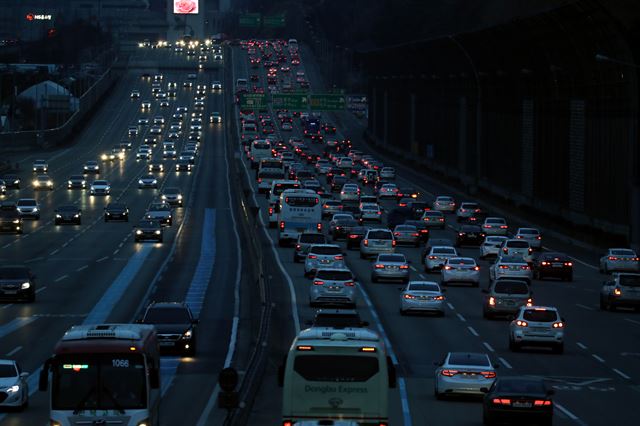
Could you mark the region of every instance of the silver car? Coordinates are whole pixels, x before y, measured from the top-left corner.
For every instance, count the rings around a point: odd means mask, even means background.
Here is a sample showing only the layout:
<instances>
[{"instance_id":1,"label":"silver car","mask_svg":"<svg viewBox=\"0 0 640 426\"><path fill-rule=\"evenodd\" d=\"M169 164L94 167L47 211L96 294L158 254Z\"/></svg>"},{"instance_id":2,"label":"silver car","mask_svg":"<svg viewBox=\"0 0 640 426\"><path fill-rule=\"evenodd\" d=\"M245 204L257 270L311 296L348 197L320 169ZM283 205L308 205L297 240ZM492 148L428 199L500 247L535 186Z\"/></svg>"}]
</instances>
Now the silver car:
<instances>
[{"instance_id":1,"label":"silver car","mask_svg":"<svg viewBox=\"0 0 640 426\"><path fill-rule=\"evenodd\" d=\"M495 368L487 354L483 353L450 352L446 356L443 361L438 364L435 373L435 382L434 393L437 399L441 399L449 395L475 395L480 396L484 395L482 388L490 388L497 376Z\"/></svg>"},{"instance_id":2,"label":"silver car","mask_svg":"<svg viewBox=\"0 0 640 426\"><path fill-rule=\"evenodd\" d=\"M322 208L322 214L323 218L327 218L332 216L337 213L341 213L343 206L341 201L335 200L328 200L323 203Z\"/></svg>"},{"instance_id":3,"label":"silver car","mask_svg":"<svg viewBox=\"0 0 640 426\"><path fill-rule=\"evenodd\" d=\"M446 262L450 258L454 257L458 257L457 251L454 247L448 246L432 246L424 258L425 272L431 272L442 267Z\"/></svg>"},{"instance_id":4,"label":"silver car","mask_svg":"<svg viewBox=\"0 0 640 426\"><path fill-rule=\"evenodd\" d=\"M404 315L410 312L435 312L440 316L444 316L444 298L443 291L437 283L432 281L410 281L400 294L400 314Z\"/></svg>"},{"instance_id":5,"label":"silver car","mask_svg":"<svg viewBox=\"0 0 640 426\"><path fill-rule=\"evenodd\" d=\"M358 202L360 195L360 190L357 184L353 184L348 183L344 184L340 192L340 200L343 202Z\"/></svg>"},{"instance_id":6,"label":"silver car","mask_svg":"<svg viewBox=\"0 0 640 426\"><path fill-rule=\"evenodd\" d=\"M521 256L527 263L531 264L533 261L533 250L527 241L520 239L506 239L503 243L500 249L502 256Z\"/></svg>"},{"instance_id":7,"label":"silver car","mask_svg":"<svg viewBox=\"0 0 640 426\"><path fill-rule=\"evenodd\" d=\"M316 271L314 279L309 291L309 304L313 307L320 304L339 305L348 305L355 308L357 301L357 293L356 286L353 275L349 269L345 268L320 268Z\"/></svg>"},{"instance_id":8,"label":"silver car","mask_svg":"<svg viewBox=\"0 0 640 426\"><path fill-rule=\"evenodd\" d=\"M479 286L480 276L480 269L473 258L465 257L449 257L446 261L441 269L442 282L443 286L453 282L465 283L464 282L470 283L475 287Z\"/></svg>"},{"instance_id":9,"label":"silver car","mask_svg":"<svg viewBox=\"0 0 640 426\"><path fill-rule=\"evenodd\" d=\"M604 282L600 293L600 308L603 310L614 310L620 307L640 309L640 274L628 273L615 273L612 280Z\"/></svg>"},{"instance_id":10,"label":"silver car","mask_svg":"<svg viewBox=\"0 0 640 426\"><path fill-rule=\"evenodd\" d=\"M397 244L406 244L411 245L417 247L420 245L421 239L420 233L416 226L412 225L398 225L394 228L393 233Z\"/></svg>"},{"instance_id":11,"label":"silver car","mask_svg":"<svg viewBox=\"0 0 640 426\"><path fill-rule=\"evenodd\" d=\"M408 283L410 276L410 269L409 264L404 254L398 253L392 253L390 254L379 254L372 266L371 279L372 282L376 283L382 280L400 280L404 283Z\"/></svg>"},{"instance_id":12,"label":"silver car","mask_svg":"<svg viewBox=\"0 0 640 426\"><path fill-rule=\"evenodd\" d=\"M174 187L165 188L161 196L162 201L166 202L170 205L176 205L182 207L183 205L183 197L180 190Z\"/></svg>"},{"instance_id":13,"label":"silver car","mask_svg":"<svg viewBox=\"0 0 640 426\"><path fill-rule=\"evenodd\" d=\"M490 267L489 272L490 280L497 280L503 278L517 278L525 280L529 283L532 281L532 267L520 256L499 256L494 264Z\"/></svg>"},{"instance_id":14,"label":"silver car","mask_svg":"<svg viewBox=\"0 0 640 426\"><path fill-rule=\"evenodd\" d=\"M309 278L320 268L345 268L344 255L340 246L333 244L317 244L311 246L307 254L305 261L305 269L304 273L305 277Z\"/></svg>"},{"instance_id":15,"label":"silver car","mask_svg":"<svg viewBox=\"0 0 640 426\"><path fill-rule=\"evenodd\" d=\"M380 223L382 222L382 212L379 205L376 203L362 203L359 208L360 210L360 219L361 223L369 221L374 221Z\"/></svg>"},{"instance_id":16,"label":"silver car","mask_svg":"<svg viewBox=\"0 0 640 426\"><path fill-rule=\"evenodd\" d=\"M430 228L434 228L445 229L446 223L445 218L442 212L433 210L428 210L423 213L421 218L424 222L426 226Z\"/></svg>"},{"instance_id":17,"label":"silver car","mask_svg":"<svg viewBox=\"0 0 640 426\"><path fill-rule=\"evenodd\" d=\"M383 167L380 171L380 178L383 179L395 179L396 175L395 168L391 167Z\"/></svg>"},{"instance_id":18,"label":"silver car","mask_svg":"<svg viewBox=\"0 0 640 426\"><path fill-rule=\"evenodd\" d=\"M457 221L460 222L471 217L475 213L480 212L480 207L478 203L474 202L461 202L456 212Z\"/></svg>"},{"instance_id":19,"label":"silver car","mask_svg":"<svg viewBox=\"0 0 640 426\"><path fill-rule=\"evenodd\" d=\"M506 236L487 236L483 242L480 246L480 253L479 258L484 259L490 256L498 256L503 243L505 241L508 239Z\"/></svg>"},{"instance_id":20,"label":"silver car","mask_svg":"<svg viewBox=\"0 0 640 426\"><path fill-rule=\"evenodd\" d=\"M456 209L455 204L455 200L450 196L438 196L433 203L433 209L437 211L446 212L454 212Z\"/></svg>"},{"instance_id":21,"label":"silver car","mask_svg":"<svg viewBox=\"0 0 640 426\"><path fill-rule=\"evenodd\" d=\"M381 228L374 228L368 230L360 243L360 257L363 259L383 253L391 253L395 252L396 243L392 233L390 230Z\"/></svg>"},{"instance_id":22,"label":"silver car","mask_svg":"<svg viewBox=\"0 0 640 426\"><path fill-rule=\"evenodd\" d=\"M35 220L39 220L41 215L40 211L39 206L36 200L32 198L20 198L16 204L18 213L21 218L30 218Z\"/></svg>"},{"instance_id":23,"label":"silver car","mask_svg":"<svg viewBox=\"0 0 640 426\"><path fill-rule=\"evenodd\" d=\"M507 236L508 232L508 226L504 218L494 217L487 217L484 222L482 226L483 230L487 236L492 235L498 235Z\"/></svg>"},{"instance_id":24,"label":"silver car","mask_svg":"<svg viewBox=\"0 0 640 426\"><path fill-rule=\"evenodd\" d=\"M529 286L525 280L505 278L494 281L490 283L489 288L481 290L485 295L483 305L483 318L490 319L497 315L515 315L522 306L533 306L532 293Z\"/></svg>"},{"instance_id":25,"label":"silver car","mask_svg":"<svg viewBox=\"0 0 640 426\"><path fill-rule=\"evenodd\" d=\"M90 186L90 195L105 195L105 196L110 194L111 187L108 181L104 180L94 180Z\"/></svg>"},{"instance_id":26,"label":"silver car","mask_svg":"<svg viewBox=\"0 0 640 426\"><path fill-rule=\"evenodd\" d=\"M28 406L29 400L29 388L28 381L29 373L23 372L15 360L4 359L0 361L0 369L2 372L2 376L0 376L0 389L3 389L2 393L4 397L0 403L0 407L5 407L5 409L9 407L23 410Z\"/></svg>"},{"instance_id":27,"label":"silver car","mask_svg":"<svg viewBox=\"0 0 640 426\"><path fill-rule=\"evenodd\" d=\"M542 236L539 230L535 228L518 228L516 233L515 238L524 240L528 242L531 247L536 250L540 250L542 247Z\"/></svg>"},{"instance_id":28,"label":"silver car","mask_svg":"<svg viewBox=\"0 0 640 426\"><path fill-rule=\"evenodd\" d=\"M515 319L510 323L509 338L509 347L512 351L516 351L520 350L522 346L550 346L557 353L563 353L564 345L564 335L565 323L558 311L555 307L537 306L521 307Z\"/></svg>"},{"instance_id":29,"label":"silver car","mask_svg":"<svg viewBox=\"0 0 640 426\"><path fill-rule=\"evenodd\" d=\"M314 245L327 243L327 238L324 234L317 232L304 232L299 234L295 246L293 257L293 261L296 263L300 262L305 259L310 248Z\"/></svg>"},{"instance_id":30,"label":"silver car","mask_svg":"<svg viewBox=\"0 0 640 426\"><path fill-rule=\"evenodd\" d=\"M634 250L622 248L610 248L605 255L600 258L599 267L600 272L606 274L612 272L640 272L640 260Z\"/></svg>"}]
</instances>

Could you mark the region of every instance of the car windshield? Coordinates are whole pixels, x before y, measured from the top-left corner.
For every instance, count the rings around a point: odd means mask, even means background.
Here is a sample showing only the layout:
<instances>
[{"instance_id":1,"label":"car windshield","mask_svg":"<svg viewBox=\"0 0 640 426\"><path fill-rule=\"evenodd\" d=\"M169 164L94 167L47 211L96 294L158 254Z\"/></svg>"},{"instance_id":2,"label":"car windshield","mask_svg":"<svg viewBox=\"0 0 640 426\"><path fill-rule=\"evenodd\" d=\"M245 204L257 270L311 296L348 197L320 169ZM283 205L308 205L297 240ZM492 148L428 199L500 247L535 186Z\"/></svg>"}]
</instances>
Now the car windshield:
<instances>
[{"instance_id":1,"label":"car windshield","mask_svg":"<svg viewBox=\"0 0 640 426\"><path fill-rule=\"evenodd\" d=\"M417 228L415 226L409 225L398 225L400 226L396 226L395 231L402 232L416 232Z\"/></svg>"},{"instance_id":2,"label":"car windshield","mask_svg":"<svg viewBox=\"0 0 640 426\"><path fill-rule=\"evenodd\" d=\"M17 203L18 206L30 207L31 206L36 206L37 204L35 200L20 199Z\"/></svg>"},{"instance_id":3,"label":"car windshield","mask_svg":"<svg viewBox=\"0 0 640 426\"><path fill-rule=\"evenodd\" d=\"M500 378L496 384L495 391L502 393L527 394L546 394L546 388L543 381L539 380L534 380L519 378Z\"/></svg>"},{"instance_id":4,"label":"car windshield","mask_svg":"<svg viewBox=\"0 0 640 426\"><path fill-rule=\"evenodd\" d=\"M302 243L323 243L326 241L326 237L322 234L301 234L300 237L299 242Z\"/></svg>"},{"instance_id":5,"label":"car windshield","mask_svg":"<svg viewBox=\"0 0 640 426\"><path fill-rule=\"evenodd\" d=\"M488 224L494 224L501 225L505 223L505 221L501 219L487 219L486 222Z\"/></svg>"},{"instance_id":6,"label":"car windshield","mask_svg":"<svg viewBox=\"0 0 640 426\"><path fill-rule=\"evenodd\" d=\"M509 248L529 248L529 243L525 241L509 241L505 244Z\"/></svg>"},{"instance_id":7,"label":"car windshield","mask_svg":"<svg viewBox=\"0 0 640 426\"><path fill-rule=\"evenodd\" d=\"M62 206L58 208L58 211L74 212L78 211L78 208L74 206Z\"/></svg>"},{"instance_id":8,"label":"car windshield","mask_svg":"<svg viewBox=\"0 0 640 426\"><path fill-rule=\"evenodd\" d=\"M16 368L14 364L0 364L0 378L9 378L18 376Z\"/></svg>"},{"instance_id":9,"label":"car windshield","mask_svg":"<svg viewBox=\"0 0 640 426\"><path fill-rule=\"evenodd\" d=\"M475 265L475 261L473 259L467 258L451 258L448 260L448 264L463 265Z\"/></svg>"},{"instance_id":10,"label":"car windshield","mask_svg":"<svg viewBox=\"0 0 640 426\"><path fill-rule=\"evenodd\" d=\"M512 281L499 281L495 283L494 291L495 293L525 295L529 293L529 289L528 285L524 282Z\"/></svg>"},{"instance_id":11,"label":"car windshield","mask_svg":"<svg viewBox=\"0 0 640 426\"><path fill-rule=\"evenodd\" d=\"M436 284L429 284L418 283L414 284L410 284L408 288L409 291L424 291L439 292L440 290L438 285Z\"/></svg>"},{"instance_id":12,"label":"car windshield","mask_svg":"<svg viewBox=\"0 0 640 426\"><path fill-rule=\"evenodd\" d=\"M623 249L621 250L613 250L610 252L614 255L621 256L636 256L636 253L632 250Z\"/></svg>"},{"instance_id":13,"label":"car windshield","mask_svg":"<svg viewBox=\"0 0 640 426\"><path fill-rule=\"evenodd\" d=\"M406 259L404 255L398 254L386 254L384 255L380 255L377 259L381 262L406 262Z\"/></svg>"},{"instance_id":14,"label":"car windshield","mask_svg":"<svg viewBox=\"0 0 640 426\"><path fill-rule=\"evenodd\" d=\"M523 314L523 319L534 322L552 322L557 320L558 318L556 311L552 310L544 309L526 309Z\"/></svg>"},{"instance_id":15,"label":"car windshield","mask_svg":"<svg viewBox=\"0 0 640 426\"><path fill-rule=\"evenodd\" d=\"M342 254L341 249L340 247L336 246L312 246L310 252L310 254L322 255L337 255Z\"/></svg>"},{"instance_id":16,"label":"car windshield","mask_svg":"<svg viewBox=\"0 0 640 426\"><path fill-rule=\"evenodd\" d=\"M138 227L143 228L156 228L160 226L157 221L153 221L149 220L151 221L141 221L138 223Z\"/></svg>"},{"instance_id":17,"label":"car windshield","mask_svg":"<svg viewBox=\"0 0 640 426\"><path fill-rule=\"evenodd\" d=\"M149 208L150 211L170 211L171 209L168 205L160 203L155 203L157 204L151 204L151 206Z\"/></svg>"},{"instance_id":18,"label":"car windshield","mask_svg":"<svg viewBox=\"0 0 640 426\"><path fill-rule=\"evenodd\" d=\"M353 279L352 273L348 270L325 270L321 269L317 271L315 278L320 279L339 281L345 281Z\"/></svg>"},{"instance_id":19,"label":"car windshield","mask_svg":"<svg viewBox=\"0 0 640 426\"><path fill-rule=\"evenodd\" d=\"M539 233L537 230L533 229L520 229L518 233L522 235L538 235Z\"/></svg>"},{"instance_id":20,"label":"car windshield","mask_svg":"<svg viewBox=\"0 0 640 426\"><path fill-rule=\"evenodd\" d=\"M448 360L448 364L454 365L477 366L491 366L490 362L488 358L485 354L469 353L451 353Z\"/></svg>"},{"instance_id":21,"label":"car windshield","mask_svg":"<svg viewBox=\"0 0 640 426\"><path fill-rule=\"evenodd\" d=\"M177 195L181 192L177 189L173 188L166 188L164 192L165 195Z\"/></svg>"},{"instance_id":22,"label":"car windshield","mask_svg":"<svg viewBox=\"0 0 640 426\"><path fill-rule=\"evenodd\" d=\"M108 182L103 180L97 180L93 182L93 185L108 185Z\"/></svg>"},{"instance_id":23,"label":"car windshield","mask_svg":"<svg viewBox=\"0 0 640 426\"><path fill-rule=\"evenodd\" d=\"M187 310L183 308L161 308L152 308L148 309L144 318L144 323L159 324L187 324L191 322L191 319Z\"/></svg>"},{"instance_id":24,"label":"car windshield","mask_svg":"<svg viewBox=\"0 0 640 426\"><path fill-rule=\"evenodd\" d=\"M453 255L457 254L456 253L454 249L450 248L434 248L432 251L433 254Z\"/></svg>"},{"instance_id":25,"label":"car windshield","mask_svg":"<svg viewBox=\"0 0 640 426\"><path fill-rule=\"evenodd\" d=\"M0 279L28 279L29 275L28 271L24 268L20 267L0 267Z\"/></svg>"},{"instance_id":26,"label":"car windshield","mask_svg":"<svg viewBox=\"0 0 640 426\"><path fill-rule=\"evenodd\" d=\"M640 275L620 274L619 277L619 281L620 285L628 287L640 287Z\"/></svg>"},{"instance_id":27,"label":"car windshield","mask_svg":"<svg viewBox=\"0 0 640 426\"><path fill-rule=\"evenodd\" d=\"M522 257L516 256L504 256L500 258L500 263L516 263L520 264L521 263L525 263Z\"/></svg>"},{"instance_id":28,"label":"car windshield","mask_svg":"<svg viewBox=\"0 0 640 426\"><path fill-rule=\"evenodd\" d=\"M392 240L393 238L393 234L392 236L391 232L385 231L370 231L368 235L368 239L381 240Z\"/></svg>"}]
</instances>

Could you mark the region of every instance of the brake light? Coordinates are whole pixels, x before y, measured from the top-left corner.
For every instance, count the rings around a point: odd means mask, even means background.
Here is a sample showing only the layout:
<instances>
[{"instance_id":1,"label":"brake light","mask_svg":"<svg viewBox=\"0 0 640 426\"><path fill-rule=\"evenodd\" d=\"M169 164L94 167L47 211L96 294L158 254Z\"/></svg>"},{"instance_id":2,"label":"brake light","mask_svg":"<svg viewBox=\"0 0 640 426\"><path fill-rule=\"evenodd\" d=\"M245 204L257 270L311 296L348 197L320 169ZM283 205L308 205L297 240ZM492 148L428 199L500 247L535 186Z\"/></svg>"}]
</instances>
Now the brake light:
<instances>
[{"instance_id":1,"label":"brake light","mask_svg":"<svg viewBox=\"0 0 640 426\"><path fill-rule=\"evenodd\" d=\"M338 260L343 260L343 256L341 255L337 255L333 257L335 258L333 259Z\"/></svg>"},{"instance_id":2,"label":"brake light","mask_svg":"<svg viewBox=\"0 0 640 426\"><path fill-rule=\"evenodd\" d=\"M394 236L400 236L400 232L394 232L394 234L393 232Z\"/></svg>"},{"instance_id":3,"label":"brake light","mask_svg":"<svg viewBox=\"0 0 640 426\"><path fill-rule=\"evenodd\" d=\"M395 247L396 245L396 241L394 240L392 240L392 247Z\"/></svg>"},{"instance_id":4,"label":"brake light","mask_svg":"<svg viewBox=\"0 0 640 426\"><path fill-rule=\"evenodd\" d=\"M541 240L541 236L537 236L536 238L537 240Z\"/></svg>"},{"instance_id":5,"label":"brake light","mask_svg":"<svg viewBox=\"0 0 640 426\"><path fill-rule=\"evenodd\" d=\"M541 264L542 266L546 266L550 265L550 263L545 261L542 261Z\"/></svg>"},{"instance_id":6,"label":"brake light","mask_svg":"<svg viewBox=\"0 0 640 426\"><path fill-rule=\"evenodd\" d=\"M431 255L427 257L429 258L428 259L434 260L437 259L437 256Z\"/></svg>"},{"instance_id":7,"label":"brake light","mask_svg":"<svg viewBox=\"0 0 640 426\"><path fill-rule=\"evenodd\" d=\"M549 400L534 400L534 406L549 406L551 405L551 401Z\"/></svg>"},{"instance_id":8,"label":"brake light","mask_svg":"<svg viewBox=\"0 0 640 426\"><path fill-rule=\"evenodd\" d=\"M297 348L297 350L302 351L310 351L314 350L314 348L313 346L305 345L298 345Z\"/></svg>"},{"instance_id":9,"label":"brake light","mask_svg":"<svg viewBox=\"0 0 640 426\"><path fill-rule=\"evenodd\" d=\"M296 244L295 249L297 251L299 251L301 249L301 245L300 244Z\"/></svg>"},{"instance_id":10,"label":"brake light","mask_svg":"<svg viewBox=\"0 0 640 426\"><path fill-rule=\"evenodd\" d=\"M516 235L517 240L518 239L522 239L524 237L520 235Z\"/></svg>"},{"instance_id":11,"label":"brake light","mask_svg":"<svg viewBox=\"0 0 640 426\"><path fill-rule=\"evenodd\" d=\"M494 306L496 305L496 301L494 297L490 297L488 302L490 306Z\"/></svg>"},{"instance_id":12,"label":"brake light","mask_svg":"<svg viewBox=\"0 0 640 426\"><path fill-rule=\"evenodd\" d=\"M257 181L259 183L263 182L262 181L262 178L258 178Z\"/></svg>"},{"instance_id":13,"label":"brake light","mask_svg":"<svg viewBox=\"0 0 640 426\"><path fill-rule=\"evenodd\" d=\"M279 226L281 231L283 231L285 228L285 223L284 221L280 221Z\"/></svg>"},{"instance_id":14,"label":"brake light","mask_svg":"<svg viewBox=\"0 0 640 426\"><path fill-rule=\"evenodd\" d=\"M400 265L400 269L407 269L410 267L407 265Z\"/></svg>"},{"instance_id":15,"label":"brake light","mask_svg":"<svg viewBox=\"0 0 640 426\"><path fill-rule=\"evenodd\" d=\"M480 269L480 267L479 266L475 266L473 269L476 271L479 271Z\"/></svg>"},{"instance_id":16,"label":"brake light","mask_svg":"<svg viewBox=\"0 0 640 426\"><path fill-rule=\"evenodd\" d=\"M459 232L458 234L459 236L463 236L466 234L462 232Z\"/></svg>"},{"instance_id":17,"label":"brake light","mask_svg":"<svg viewBox=\"0 0 640 426\"><path fill-rule=\"evenodd\" d=\"M451 266L447 265L445 265L444 268L446 270L451 270L452 268Z\"/></svg>"},{"instance_id":18,"label":"brake light","mask_svg":"<svg viewBox=\"0 0 640 426\"><path fill-rule=\"evenodd\" d=\"M527 301L526 306L529 307L533 306L533 302L532 298L529 298Z\"/></svg>"},{"instance_id":19,"label":"brake light","mask_svg":"<svg viewBox=\"0 0 640 426\"><path fill-rule=\"evenodd\" d=\"M443 370L442 370L441 374L444 376L451 377L456 376L454 375L458 374L458 370L454 370L447 369Z\"/></svg>"},{"instance_id":20,"label":"brake light","mask_svg":"<svg viewBox=\"0 0 640 426\"><path fill-rule=\"evenodd\" d=\"M508 248L504 247L506 248L503 248L503 251L506 255L508 252Z\"/></svg>"},{"instance_id":21,"label":"brake light","mask_svg":"<svg viewBox=\"0 0 640 426\"><path fill-rule=\"evenodd\" d=\"M556 322L552 324L553 328L563 328L564 326L563 322Z\"/></svg>"},{"instance_id":22,"label":"brake light","mask_svg":"<svg viewBox=\"0 0 640 426\"><path fill-rule=\"evenodd\" d=\"M352 234L348 236L349 237L347 238L354 239L358 238L358 235L354 235Z\"/></svg>"},{"instance_id":23,"label":"brake light","mask_svg":"<svg viewBox=\"0 0 640 426\"><path fill-rule=\"evenodd\" d=\"M379 211L376 212L377 215L381 215L382 213Z\"/></svg>"},{"instance_id":24,"label":"brake light","mask_svg":"<svg viewBox=\"0 0 640 426\"><path fill-rule=\"evenodd\" d=\"M528 252L530 255L533 251L533 250L530 246L530 248L528 248Z\"/></svg>"},{"instance_id":25,"label":"brake light","mask_svg":"<svg viewBox=\"0 0 640 426\"><path fill-rule=\"evenodd\" d=\"M617 257L611 256L609 256L608 259L609 260L613 261L618 260Z\"/></svg>"},{"instance_id":26,"label":"brake light","mask_svg":"<svg viewBox=\"0 0 640 426\"><path fill-rule=\"evenodd\" d=\"M322 230L322 223L318 223L317 226L317 230L320 231Z\"/></svg>"},{"instance_id":27,"label":"brake light","mask_svg":"<svg viewBox=\"0 0 640 426\"><path fill-rule=\"evenodd\" d=\"M521 269L525 270L529 270L531 268L527 265L523 265L522 267L521 265Z\"/></svg>"},{"instance_id":28,"label":"brake light","mask_svg":"<svg viewBox=\"0 0 640 426\"><path fill-rule=\"evenodd\" d=\"M487 224L483 225L483 228L490 228L493 226L489 225L485 225Z\"/></svg>"},{"instance_id":29,"label":"brake light","mask_svg":"<svg viewBox=\"0 0 640 426\"><path fill-rule=\"evenodd\" d=\"M528 327L528 323L526 321L522 320L517 320L516 323L517 326L522 327Z\"/></svg>"},{"instance_id":30,"label":"brake light","mask_svg":"<svg viewBox=\"0 0 640 426\"><path fill-rule=\"evenodd\" d=\"M496 373L493 371L484 371L480 373L484 378L489 379L494 378L496 377Z\"/></svg>"},{"instance_id":31,"label":"brake light","mask_svg":"<svg viewBox=\"0 0 640 426\"><path fill-rule=\"evenodd\" d=\"M386 267L382 264L376 264L374 265L375 269L383 269Z\"/></svg>"},{"instance_id":32,"label":"brake light","mask_svg":"<svg viewBox=\"0 0 640 426\"><path fill-rule=\"evenodd\" d=\"M293 425L292 421L283 421L282 426L293 426Z\"/></svg>"},{"instance_id":33,"label":"brake light","mask_svg":"<svg viewBox=\"0 0 640 426\"><path fill-rule=\"evenodd\" d=\"M499 268L502 269L507 269L510 268L506 265L499 265Z\"/></svg>"},{"instance_id":34,"label":"brake light","mask_svg":"<svg viewBox=\"0 0 640 426\"><path fill-rule=\"evenodd\" d=\"M319 286L326 284L325 283L325 282L321 280L314 280L313 284Z\"/></svg>"},{"instance_id":35,"label":"brake light","mask_svg":"<svg viewBox=\"0 0 640 426\"><path fill-rule=\"evenodd\" d=\"M367 246L369 245L369 243L368 239L364 239L363 242L364 245Z\"/></svg>"},{"instance_id":36,"label":"brake light","mask_svg":"<svg viewBox=\"0 0 640 426\"><path fill-rule=\"evenodd\" d=\"M440 295L441 296L435 296L434 295L433 300L443 300L445 299L444 296Z\"/></svg>"},{"instance_id":37,"label":"brake light","mask_svg":"<svg viewBox=\"0 0 640 426\"><path fill-rule=\"evenodd\" d=\"M317 259L317 255L312 254L308 254L308 259Z\"/></svg>"},{"instance_id":38,"label":"brake light","mask_svg":"<svg viewBox=\"0 0 640 426\"><path fill-rule=\"evenodd\" d=\"M412 236L417 237L419 236L419 233L412 233Z\"/></svg>"},{"instance_id":39,"label":"brake light","mask_svg":"<svg viewBox=\"0 0 640 426\"><path fill-rule=\"evenodd\" d=\"M509 405L511 404L511 400L506 398L496 398L492 399L492 402L497 405Z\"/></svg>"},{"instance_id":40,"label":"brake light","mask_svg":"<svg viewBox=\"0 0 640 426\"><path fill-rule=\"evenodd\" d=\"M355 284L353 281L347 281L343 284L346 286L352 287L356 285Z\"/></svg>"},{"instance_id":41,"label":"brake light","mask_svg":"<svg viewBox=\"0 0 640 426\"><path fill-rule=\"evenodd\" d=\"M416 297L410 294L404 294L404 296L402 296L406 299L413 299Z\"/></svg>"}]
</instances>

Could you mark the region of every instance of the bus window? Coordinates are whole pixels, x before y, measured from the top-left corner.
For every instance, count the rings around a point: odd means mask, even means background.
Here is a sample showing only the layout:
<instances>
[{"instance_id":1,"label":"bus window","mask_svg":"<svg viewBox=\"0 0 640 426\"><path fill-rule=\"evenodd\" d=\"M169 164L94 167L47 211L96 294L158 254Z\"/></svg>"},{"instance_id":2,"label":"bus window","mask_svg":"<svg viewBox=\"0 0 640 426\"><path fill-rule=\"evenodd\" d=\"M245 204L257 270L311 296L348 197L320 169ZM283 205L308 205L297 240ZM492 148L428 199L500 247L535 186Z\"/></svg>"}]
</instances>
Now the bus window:
<instances>
[{"instance_id":1,"label":"bus window","mask_svg":"<svg viewBox=\"0 0 640 426\"><path fill-rule=\"evenodd\" d=\"M327 355L299 355L295 358L294 367L294 371L302 376L305 380L312 381L335 382L363 382L368 380L379 372L378 358L374 356Z\"/></svg>"},{"instance_id":2,"label":"bus window","mask_svg":"<svg viewBox=\"0 0 640 426\"><path fill-rule=\"evenodd\" d=\"M319 199L315 197L285 197L285 201L289 206L294 207L314 207L319 203Z\"/></svg>"}]
</instances>

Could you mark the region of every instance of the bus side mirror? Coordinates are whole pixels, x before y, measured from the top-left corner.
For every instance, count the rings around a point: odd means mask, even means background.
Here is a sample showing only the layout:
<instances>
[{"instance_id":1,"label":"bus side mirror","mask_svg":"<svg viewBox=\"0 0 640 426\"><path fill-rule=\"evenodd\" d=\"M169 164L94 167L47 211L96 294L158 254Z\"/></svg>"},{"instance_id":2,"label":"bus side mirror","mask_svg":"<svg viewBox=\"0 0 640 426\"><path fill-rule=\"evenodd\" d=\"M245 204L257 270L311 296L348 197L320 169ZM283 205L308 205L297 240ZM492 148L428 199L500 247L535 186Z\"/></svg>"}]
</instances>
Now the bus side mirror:
<instances>
[{"instance_id":1,"label":"bus side mirror","mask_svg":"<svg viewBox=\"0 0 640 426\"><path fill-rule=\"evenodd\" d=\"M396 369L390 357L388 356L386 357L387 361L388 379L389 388L396 388L397 382Z\"/></svg>"}]
</instances>

